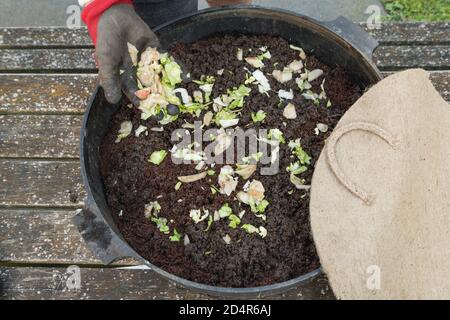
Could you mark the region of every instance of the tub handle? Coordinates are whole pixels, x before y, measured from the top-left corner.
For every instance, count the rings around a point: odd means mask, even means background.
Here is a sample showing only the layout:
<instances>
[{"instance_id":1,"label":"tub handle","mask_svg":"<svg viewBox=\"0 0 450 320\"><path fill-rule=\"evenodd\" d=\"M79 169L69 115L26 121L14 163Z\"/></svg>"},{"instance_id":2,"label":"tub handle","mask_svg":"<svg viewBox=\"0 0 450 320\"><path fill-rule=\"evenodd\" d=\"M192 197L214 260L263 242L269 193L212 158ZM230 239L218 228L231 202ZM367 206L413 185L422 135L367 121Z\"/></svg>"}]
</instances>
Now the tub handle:
<instances>
[{"instance_id":1,"label":"tub handle","mask_svg":"<svg viewBox=\"0 0 450 320\"><path fill-rule=\"evenodd\" d=\"M367 57L372 60L374 50L378 47L379 44L377 40L370 35L363 29L358 25L354 23L342 16L332 21L321 22L332 31L336 33L349 42L362 52Z\"/></svg>"},{"instance_id":2,"label":"tub handle","mask_svg":"<svg viewBox=\"0 0 450 320\"><path fill-rule=\"evenodd\" d=\"M106 223L93 199L88 198L83 209L78 209L73 219L73 220L86 244L91 251L103 264L108 265L115 261L126 258L134 258L138 260L142 259L132 250L123 243L125 242L112 232L111 227Z\"/></svg>"}]
</instances>

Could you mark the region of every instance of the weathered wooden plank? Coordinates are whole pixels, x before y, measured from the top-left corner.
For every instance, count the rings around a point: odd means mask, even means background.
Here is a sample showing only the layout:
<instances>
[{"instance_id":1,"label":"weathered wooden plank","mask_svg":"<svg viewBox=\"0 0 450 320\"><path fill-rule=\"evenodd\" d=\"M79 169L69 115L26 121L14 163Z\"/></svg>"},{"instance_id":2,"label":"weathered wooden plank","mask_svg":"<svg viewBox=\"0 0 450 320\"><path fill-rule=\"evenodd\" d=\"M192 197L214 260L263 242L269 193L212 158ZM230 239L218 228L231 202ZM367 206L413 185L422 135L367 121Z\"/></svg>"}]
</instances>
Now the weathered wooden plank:
<instances>
[{"instance_id":1,"label":"weathered wooden plank","mask_svg":"<svg viewBox=\"0 0 450 320\"><path fill-rule=\"evenodd\" d=\"M26 160L19 159L15 160L3 160L0 160L0 206L17 206L64 207L80 207L83 203L85 196L78 161L48 161Z\"/></svg>"},{"instance_id":2,"label":"weathered wooden plank","mask_svg":"<svg viewBox=\"0 0 450 320\"><path fill-rule=\"evenodd\" d=\"M430 70L441 70L450 69L450 46L383 46L374 51L374 61L380 69L385 71L394 70L398 70L410 68L422 68Z\"/></svg>"},{"instance_id":3,"label":"weathered wooden plank","mask_svg":"<svg viewBox=\"0 0 450 320\"><path fill-rule=\"evenodd\" d=\"M0 71L13 72L87 72L96 72L96 67L92 55L94 50L90 49L0 49Z\"/></svg>"},{"instance_id":4,"label":"weathered wooden plank","mask_svg":"<svg viewBox=\"0 0 450 320\"><path fill-rule=\"evenodd\" d=\"M96 72L96 67L92 57L93 50L87 49L0 49L0 72L54 72L58 73L65 72ZM381 46L375 51L374 60L380 69L385 70L395 70L416 67L420 67L432 70L438 69L439 70L450 69L450 45L440 45L436 46Z\"/></svg>"},{"instance_id":5,"label":"weathered wooden plank","mask_svg":"<svg viewBox=\"0 0 450 320\"><path fill-rule=\"evenodd\" d=\"M3 231L0 237L0 262L15 264L43 265L44 264L55 265L59 264L85 266L102 264L91 253L85 245L72 221L75 211L69 210L18 209L8 210L2 209L0 213L0 227ZM332 297L327 285L326 279L322 277L314 281L314 285L307 285L286 295L287 298L314 298L313 294L320 298ZM41 283L32 284L23 283L19 272L13 279L9 280L7 287L14 290L2 298L25 298L25 296L19 297L20 289L34 289L38 291L47 291L53 288L43 289ZM161 281L153 272L134 270L146 273L145 283L149 283L150 288L155 281L155 286L159 286L161 292L171 292L172 288L166 281ZM81 292L75 292L73 296L61 296L62 292L48 292L53 296L46 296L41 298L78 298ZM85 298L101 298L100 294L107 295L107 288L111 289L107 284L103 292L95 292L94 295ZM144 298L143 293L133 293L133 296L126 296L122 298ZM101 274L100 278L94 281L106 282ZM126 264L119 261L115 265ZM2 286L2 279L0 279L0 289ZM184 291L181 290L175 294L180 294ZM142 280L143 275L135 284ZM106 284L98 283L99 287ZM119 273L121 279L125 276ZM30 287L24 288L25 284Z\"/></svg>"},{"instance_id":6,"label":"weathered wooden plank","mask_svg":"<svg viewBox=\"0 0 450 320\"><path fill-rule=\"evenodd\" d=\"M87 268L80 268L80 289L69 289L66 284L66 278L74 273L68 273L66 268L10 268L2 267L0 271L0 299L148 299L175 299L179 300L190 299L212 299L216 297L198 293L181 287L161 278L150 270L134 270ZM321 276L309 283L281 294L267 296L261 295L259 299L269 298L274 299L333 299L334 297L325 277Z\"/></svg>"},{"instance_id":7,"label":"weathered wooden plank","mask_svg":"<svg viewBox=\"0 0 450 320\"><path fill-rule=\"evenodd\" d=\"M0 48L4 48L13 47L17 48L22 47L81 47L92 46L92 42L85 28L70 29L61 27L51 27L39 28L36 27L32 28L5 28L0 30ZM413 22L399 23L383 22L380 29L372 30L368 28L366 23L360 24L364 29L375 37L382 45L389 44L446 44L450 43L450 23L429 23Z\"/></svg>"},{"instance_id":8,"label":"weathered wooden plank","mask_svg":"<svg viewBox=\"0 0 450 320\"><path fill-rule=\"evenodd\" d=\"M450 103L450 71L445 71L441 72L431 72L430 78L432 82L436 89L446 101Z\"/></svg>"},{"instance_id":9,"label":"weathered wooden plank","mask_svg":"<svg viewBox=\"0 0 450 320\"><path fill-rule=\"evenodd\" d=\"M0 76L0 114L23 113L33 113L55 114L68 113L83 114L86 104L96 84L97 75L88 74L60 75L32 74L8 74ZM450 101L449 85L450 79L450 71L431 71L431 79L446 101ZM385 77L393 72L383 72Z\"/></svg>"},{"instance_id":10,"label":"weathered wooden plank","mask_svg":"<svg viewBox=\"0 0 450 320\"><path fill-rule=\"evenodd\" d=\"M96 84L97 75L87 74L56 75L48 74L6 74L0 76L0 113L75 113L79 114L83 113L88 100Z\"/></svg>"},{"instance_id":11,"label":"weathered wooden plank","mask_svg":"<svg viewBox=\"0 0 450 320\"><path fill-rule=\"evenodd\" d=\"M0 230L2 230L0 237L0 261L13 263L46 264L102 264L92 254L85 244L72 220L76 210L20 209L0 209Z\"/></svg>"},{"instance_id":12,"label":"weathered wooden plank","mask_svg":"<svg viewBox=\"0 0 450 320\"><path fill-rule=\"evenodd\" d=\"M395 23L382 22L380 29L369 30L366 23L360 25L370 34L379 41L380 45L448 45L450 42L450 23L429 23L417 22Z\"/></svg>"},{"instance_id":13,"label":"weathered wooden plank","mask_svg":"<svg viewBox=\"0 0 450 320\"><path fill-rule=\"evenodd\" d=\"M2 129L0 132L0 158L70 158L77 159L79 156L79 132L81 125L81 115L29 115L7 114L9 115L0 115L0 126ZM430 77L436 88L446 100L450 102L450 71L443 72L432 72ZM393 73L384 73L385 76Z\"/></svg>"},{"instance_id":14,"label":"weathered wooden plank","mask_svg":"<svg viewBox=\"0 0 450 320\"><path fill-rule=\"evenodd\" d=\"M0 30L0 47L52 47L50 46L60 47L64 46L69 47L92 46L92 42L85 27L72 29L61 27L32 27L28 28L4 28Z\"/></svg>"},{"instance_id":15,"label":"weathered wooden plank","mask_svg":"<svg viewBox=\"0 0 450 320\"><path fill-rule=\"evenodd\" d=\"M61 115L0 115L0 126L2 129L0 132L0 157L26 157L37 158L41 157L50 158L79 158L79 134L82 120L81 116Z\"/></svg>"}]
</instances>

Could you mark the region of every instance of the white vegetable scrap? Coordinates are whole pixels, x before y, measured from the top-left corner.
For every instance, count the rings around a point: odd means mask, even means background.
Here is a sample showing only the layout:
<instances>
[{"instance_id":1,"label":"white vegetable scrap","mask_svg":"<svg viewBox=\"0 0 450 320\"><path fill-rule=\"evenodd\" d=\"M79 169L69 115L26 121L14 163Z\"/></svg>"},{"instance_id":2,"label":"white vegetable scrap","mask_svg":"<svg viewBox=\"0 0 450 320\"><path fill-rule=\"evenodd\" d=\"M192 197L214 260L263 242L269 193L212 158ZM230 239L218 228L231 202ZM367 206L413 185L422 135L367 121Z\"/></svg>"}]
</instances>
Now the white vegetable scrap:
<instances>
[{"instance_id":1,"label":"white vegetable scrap","mask_svg":"<svg viewBox=\"0 0 450 320\"><path fill-rule=\"evenodd\" d=\"M244 185L243 187L243 191L246 192L248 192L251 181L247 181Z\"/></svg>"},{"instance_id":2,"label":"white vegetable scrap","mask_svg":"<svg viewBox=\"0 0 450 320\"><path fill-rule=\"evenodd\" d=\"M209 94L213 91L214 83L206 83L204 84L203 84L199 86L200 90L201 90L206 93Z\"/></svg>"},{"instance_id":3,"label":"white vegetable scrap","mask_svg":"<svg viewBox=\"0 0 450 320\"><path fill-rule=\"evenodd\" d=\"M240 191L237 195L237 199L241 202L248 205L252 202L257 203L261 202L264 198L265 189L261 182L257 180L254 180L244 186L244 191Z\"/></svg>"},{"instance_id":4,"label":"white vegetable scrap","mask_svg":"<svg viewBox=\"0 0 450 320\"><path fill-rule=\"evenodd\" d=\"M264 238L267 236L267 229L261 226L258 228L250 224L244 224L243 226L242 224L242 229L243 229L249 234L253 234L255 233Z\"/></svg>"},{"instance_id":5,"label":"white vegetable scrap","mask_svg":"<svg viewBox=\"0 0 450 320\"><path fill-rule=\"evenodd\" d=\"M159 53L151 52L147 50L142 54L137 71L137 77L141 84L145 87L149 87L153 93L163 93L163 87L161 83L160 74L163 68L159 63L158 59L154 60L150 60L158 55L159 59ZM148 63L143 59L148 59L149 61ZM148 51L148 55L145 55Z\"/></svg>"},{"instance_id":6,"label":"white vegetable scrap","mask_svg":"<svg viewBox=\"0 0 450 320\"><path fill-rule=\"evenodd\" d=\"M266 220L266 216L267 215L263 214L269 204L269 203L264 197L265 189L261 182L254 179L251 183L249 182L246 183L243 188L244 191L239 191L236 197L239 201L250 206L252 212L259 218Z\"/></svg>"},{"instance_id":7,"label":"white vegetable scrap","mask_svg":"<svg viewBox=\"0 0 450 320\"><path fill-rule=\"evenodd\" d=\"M287 67L287 69L291 70L294 73L300 73L303 67L304 66L302 61L300 60L293 60Z\"/></svg>"},{"instance_id":8,"label":"white vegetable scrap","mask_svg":"<svg viewBox=\"0 0 450 320\"><path fill-rule=\"evenodd\" d=\"M298 78L296 78L295 82L301 91L308 90L312 88L312 86L308 81L303 79L300 77Z\"/></svg>"},{"instance_id":9,"label":"white vegetable scrap","mask_svg":"<svg viewBox=\"0 0 450 320\"><path fill-rule=\"evenodd\" d=\"M294 105L290 103L284 108L283 115L286 119L296 119L297 115L295 105Z\"/></svg>"},{"instance_id":10,"label":"white vegetable scrap","mask_svg":"<svg viewBox=\"0 0 450 320\"><path fill-rule=\"evenodd\" d=\"M264 154L262 152L259 152L252 154L247 157L243 157L242 159L242 163L245 164L250 164L252 162L259 162ZM268 140L266 138L266 144Z\"/></svg>"},{"instance_id":11,"label":"white vegetable scrap","mask_svg":"<svg viewBox=\"0 0 450 320\"><path fill-rule=\"evenodd\" d=\"M145 218L149 219L153 216L158 216L159 213L161 209L161 207L160 205L156 200L145 205L144 210L144 212Z\"/></svg>"},{"instance_id":12,"label":"white vegetable scrap","mask_svg":"<svg viewBox=\"0 0 450 320\"><path fill-rule=\"evenodd\" d=\"M184 237L184 241L183 241L185 246L188 246L186 245L190 244L190 240L187 234L185 234Z\"/></svg>"},{"instance_id":13,"label":"white vegetable scrap","mask_svg":"<svg viewBox=\"0 0 450 320\"><path fill-rule=\"evenodd\" d=\"M227 233L223 238L224 241L227 245L231 243L231 238Z\"/></svg>"},{"instance_id":14,"label":"white vegetable scrap","mask_svg":"<svg viewBox=\"0 0 450 320\"><path fill-rule=\"evenodd\" d=\"M246 56L245 61L255 68L260 68L264 67L264 63L257 57L247 57Z\"/></svg>"},{"instance_id":15,"label":"white vegetable scrap","mask_svg":"<svg viewBox=\"0 0 450 320\"><path fill-rule=\"evenodd\" d=\"M150 130L154 132L163 132L164 130L164 128L162 127L152 127Z\"/></svg>"},{"instance_id":16,"label":"white vegetable scrap","mask_svg":"<svg viewBox=\"0 0 450 320\"><path fill-rule=\"evenodd\" d=\"M272 151L271 156L271 164L273 164L277 161L279 157L279 153L280 149L281 148L277 147Z\"/></svg>"},{"instance_id":17,"label":"white vegetable scrap","mask_svg":"<svg viewBox=\"0 0 450 320\"><path fill-rule=\"evenodd\" d=\"M237 164L237 170L234 172L239 175L245 180L249 179L252 174L256 171L257 167L257 165L247 164L242 164L244 165Z\"/></svg>"},{"instance_id":18,"label":"white vegetable scrap","mask_svg":"<svg viewBox=\"0 0 450 320\"><path fill-rule=\"evenodd\" d=\"M192 99L188 93L188 91L184 88L178 88L174 90L173 89L173 94L175 94L179 93L181 96L183 104L187 105L188 104L192 102Z\"/></svg>"},{"instance_id":19,"label":"white vegetable scrap","mask_svg":"<svg viewBox=\"0 0 450 320\"><path fill-rule=\"evenodd\" d=\"M265 189L261 182L257 180L254 180L250 183L249 187L248 192L247 192L249 196L255 200L257 202L259 202L263 200L264 198Z\"/></svg>"},{"instance_id":20,"label":"white vegetable scrap","mask_svg":"<svg viewBox=\"0 0 450 320\"><path fill-rule=\"evenodd\" d=\"M146 126L140 125L139 126L135 131L135 136L138 137L143 133L148 131L146 130L148 130Z\"/></svg>"},{"instance_id":21,"label":"white vegetable scrap","mask_svg":"<svg viewBox=\"0 0 450 320\"><path fill-rule=\"evenodd\" d=\"M306 54L302 48L294 45L290 45L290 48L293 50L301 52L299 54L299 55L302 60L305 60L306 58Z\"/></svg>"},{"instance_id":22,"label":"white vegetable scrap","mask_svg":"<svg viewBox=\"0 0 450 320\"><path fill-rule=\"evenodd\" d=\"M213 99L213 103L216 105L223 107L227 107L229 104L229 100L228 102L222 101L229 96L223 95L220 97L216 97L218 98Z\"/></svg>"},{"instance_id":23,"label":"white vegetable scrap","mask_svg":"<svg viewBox=\"0 0 450 320\"><path fill-rule=\"evenodd\" d=\"M259 85L258 84L259 91L260 93L264 93L272 89L271 88L269 81L262 71L258 70L257 70L252 73L252 74L254 78L255 78Z\"/></svg>"},{"instance_id":24,"label":"white vegetable scrap","mask_svg":"<svg viewBox=\"0 0 450 320\"><path fill-rule=\"evenodd\" d=\"M281 143L284 144L285 142L284 136L282 131L276 128L274 129L269 129L268 137L270 138L269 143L274 146L278 146L280 142ZM259 139L262 140L264 139Z\"/></svg>"},{"instance_id":25,"label":"white vegetable scrap","mask_svg":"<svg viewBox=\"0 0 450 320\"><path fill-rule=\"evenodd\" d=\"M323 100L327 98L327 96L325 90L325 80L327 79L323 79L323 80L320 87L321 87L321 93L319 95L319 99L322 99Z\"/></svg>"},{"instance_id":26,"label":"white vegetable scrap","mask_svg":"<svg viewBox=\"0 0 450 320\"><path fill-rule=\"evenodd\" d=\"M204 168L206 164L205 161L201 161L196 165L195 170L199 171L203 169Z\"/></svg>"},{"instance_id":27,"label":"white vegetable scrap","mask_svg":"<svg viewBox=\"0 0 450 320\"><path fill-rule=\"evenodd\" d=\"M122 140L130 135L132 131L133 127L132 122L130 121L124 121L123 123L122 121L119 131L119 133L116 140L115 139L115 143L119 143Z\"/></svg>"},{"instance_id":28,"label":"white vegetable scrap","mask_svg":"<svg viewBox=\"0 0 450 320\"><path fill-rule=\"evenodd\" d=\"M263 238L265 238L267 235L267 229L262 226L261 227L260 225L258 234Z\"/></svg>"},{"instance_id":29,"label":"white vegetable scrap","mask_svg":"<svg viewBox=\"0 0 450 320\"><path fill-rule=\"evenodd\" d=\"M145 100L141 101L139 106L138 109L142 111L141 118L142 120L146 120L152 116L154 116L158 114L161 108L165 107L169 104L168 103L164 96L160 94L156 93L151 93Z\"/></svg>"},{"instance_id":30,"label":"white vegetable scrap","mask_svg":"<svg viewBox=\"0 0 450 320\"><path fill-rule=\"evenodd\" d=\"M228 165L222 167L220 173L218 177L218 183L220 187L220 193L223 194L230 196L232 192L236 189L238 183L237 178L233 178L234 171L232 167Z\"/></svg>"},{"instance_id":31,"label":"white vegetable scrap","mask_svg":"<svg viewBox=\"0 0 450 320\"><path fill-rule=\"evenodd\" d=\"M215 140L216 144L214 148L214 153L216 156L221 154L227 150L230 146L232 143L232 138L227 134L223 128L221 128L218 135Z\"/></svg>"},{"instance_id":32,"label":"white vegetable scrap","mask_svg":"<svg viewBox=\"0 0 450 320\"><path fill-rule=\"evenodd\" d=\"M303 96L303 97L308 100L317 101L319 97L319 95L309 90L301 95Z\"/></svg>"},{"instance_id":33,"label":"white vegetable scrap","mask_svg":"<svg viewBox=\"0 0 450 320\"><path fill-rule=\"evenodd\" d=\"M200 221L201 222L208 218L209 214L209 211L204 209L203 208L203 213L202 215L202 210L198 209L193 209L191 210L190 211L190 217L197 225Z\"/></svg>"},{"instance_id":34,"label":"white vegetable scrap","mask_svg":"<svg viewBox=\"0 0 450 320\"><path fill-rule=\"evenodd\" d=\"M172 157L184 160L185 161L201 161L206 159L204 152L192 150L192 145L189 146L185 148L178 148L178 146L174 146L171 151L172 155Z\"/></svg>"},{"instance_id":35,"label":"white vegetable scrap","mask_svg":"<svg viewBox=\"0 0 450 320\"><path fill-rule=\"evenodd\" d=\"M227 128L235 126L239 123L239 119L230 119L226 120L220 120L220 124L223 128Z\"/></svg>"},{"instance_id":36,"label":"white vegetable scrap","mask_svg":"<svg viewBox=\"0 0 450 320\"><path fill-rule=\"evenodd\" d=\"M308 82L311 82L317 79L323 75L323 70L319 69L316 69L309 72L308 73Z\"/></svg>"},{"instance_id":37,"label":"white vegetable scrap","mask_svg":"<svg viewBox=\"0 0 450 320\"><path fill-rule=\"evenodd\" d=\"M290 180L292 184L294 184L295 187L300 190L308 190L312 187L310 185L306 185L304 184L305 180L303 179L298 178L297 176L292 173L290 175Z\"/></svg>"},{"instance_id":38,"label":"white vegetable scrap","mask_svg":"<svg viewBox=\"0 0 450 320\"><path fill-rule=\"evenodd\" d=\"M274 70L272 73L272 75L277 81L281 83L285 83L292 80L293 76L293 74L292 70L286 68L282 71L278 70Z\"/></svg>"},{"instance_id":39,"label":"white vegetable scrap","mask_svg":"<svg viewBox=\"0 0 450 320\"><path fill-rule=\"evenodd\" d=\"M138 51L136 47L130 43L127 43L127 46L131 61L132 61L133 66L137 66L138 62Z\"/></svg>"},{"instance_id":40,"label":"white vegetable scrap","mask_svg":"<svg viewBox=\"0 0 450 320\"><path fill-rule=\"evenodd\" d=\"M321 133L326 133L328 130L328 125L322 123L318 123L316 126L315 130L315 134L318 135Z\"/></svg>"},{"instance_id":41,"label":"white vegetable scrap","mask_svg":"<svg viewBox=\"0 0 450 320\"><path fill-rule=\"evenodd\" d=\"M293 90L291 89L288 91L281 89L278 92L278 97L281 99L288 100L292 100L294 97Z\"/></svg>"},{"instance_id":42,"label":"white vegetable scrap","mask_svg":"<svg viewBox=\"0 0 450 320\"><path fill-rule=\"evenodd\" d=\"M207 112L206 112L203 119L203 123L205 126L209 126L210 125L212 121L214 116L213 112L209 111Z\"/></svg>"},{"instance_id":43,"label":"white vegetable scrap","mask_svg":"<svg viewBox=\"0 0 450 320\"><path fill-rule=\"evenodd\" d=\"M207 176L207 172L206 171L204 172L193 175L185 176L180 176L179 175L178 180L184 183L189 183L197 181L202 179L206 177Z\"/></svg>"},{"instance_id":44,"label":"white vegetable scrap","mask_svg":"<svg viewBox=\"0 0 450 320\"><path fill-rule=\"evenodd\" d=\"M193 93L193 97L194 101L198 103L203 104L204 100L203 97L203 93L199 90L195 90Z\"/></svg>"},{"instance_id":45,"label":"white vegetable scrap","mask_svg":"<svg viewBox=\"0 0 450 320\"><path fill-rule=\"evenodd\" d=\"M269 50L268 52L266 47L265 49L267 50L261 50L262 48L259 49L264 52L264 53L258 56L258 59L262 60L261 61L265 59L271 59L272 57L271 53L270 52Z\"/></svg>"},{"instance_id":46,"label":"white vegetable scrap","mask_svg":"<svg viewBox=\"0 0 450 320\"><path fill-rule=\"evenodd\" d=\"M140 66L147 65L149 65L159 60L161 56L157 50L156 48L148 47L141 55L141 59L139 63Z\"/></svg>"},{"instance_id":47,"label":"white vegetable scrap","mask_svg":"<svg viewBox=\"0 0 450 320\"><path fill-rule=\"evenodd\" d=\"M236 55L238 60L241 61L243 60L243 50L239 48L237 51L237 55Z\"/></svg>"}]
</instances>

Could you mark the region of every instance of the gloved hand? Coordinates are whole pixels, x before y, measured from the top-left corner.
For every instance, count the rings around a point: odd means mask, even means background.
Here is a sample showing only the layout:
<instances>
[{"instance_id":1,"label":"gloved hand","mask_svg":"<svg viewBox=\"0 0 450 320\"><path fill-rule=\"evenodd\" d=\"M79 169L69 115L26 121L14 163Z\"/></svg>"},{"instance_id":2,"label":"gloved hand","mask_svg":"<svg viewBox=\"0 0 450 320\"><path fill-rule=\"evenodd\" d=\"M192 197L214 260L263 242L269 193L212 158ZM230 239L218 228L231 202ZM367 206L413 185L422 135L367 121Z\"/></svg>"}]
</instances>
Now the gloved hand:
<instances>
[{"instance_id":1,"label":"gloved hand","mask_svg":"<svg viewBox=\"0 0 450 320\"><path fill-rule=\"evenodd\" d=\"M97 33L96 53L99 69L99 81L105 92L106 99L111 103L117 103L121 98L123 91L133 104L138 105L139 101L134 93L138 90L136 78L136 70L133 66L128 50L127 43L131 43L141 52L148 47L159 47L159 40L149 27L137 14L132 6L127 4L118 4L111 7L103 13L98 22ZM121 69L126 71L120 75Z\"/></svg>"}]
</instances>

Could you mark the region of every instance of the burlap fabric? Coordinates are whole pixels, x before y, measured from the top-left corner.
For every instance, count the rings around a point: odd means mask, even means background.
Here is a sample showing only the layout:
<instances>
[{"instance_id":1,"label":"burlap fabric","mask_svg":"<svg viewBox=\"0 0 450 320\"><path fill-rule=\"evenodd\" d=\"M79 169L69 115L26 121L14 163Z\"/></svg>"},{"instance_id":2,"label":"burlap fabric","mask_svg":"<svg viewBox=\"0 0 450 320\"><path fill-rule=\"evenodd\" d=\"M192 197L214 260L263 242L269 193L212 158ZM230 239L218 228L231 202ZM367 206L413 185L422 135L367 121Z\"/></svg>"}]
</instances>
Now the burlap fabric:
<instances>
[{"instance_id":1,"label":"burlap fabric","mask_svg":"<svg viewBox=\"0 0 450 320\"><path fill-rule=\"evenodd\" d=\"M323 268L337 297L344 299L450 299L450 107L437 92L429 80L429 74L422 70L408 70L391 76L381 81L360 98L343 117L331 135L316 165L312 184L310 209L313 236Z\"/></svg>"}]
</instances>

